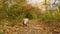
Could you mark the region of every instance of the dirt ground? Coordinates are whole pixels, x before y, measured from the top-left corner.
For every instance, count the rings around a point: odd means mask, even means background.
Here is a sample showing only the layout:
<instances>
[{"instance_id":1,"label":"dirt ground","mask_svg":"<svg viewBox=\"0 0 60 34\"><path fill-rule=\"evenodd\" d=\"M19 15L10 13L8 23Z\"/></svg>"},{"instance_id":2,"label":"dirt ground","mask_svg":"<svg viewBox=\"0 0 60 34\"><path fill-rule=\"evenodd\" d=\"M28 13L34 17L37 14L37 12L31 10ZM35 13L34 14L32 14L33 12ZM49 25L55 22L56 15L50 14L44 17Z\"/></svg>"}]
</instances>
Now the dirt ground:
<instances>
[{"instance_id":1,"label":"dirt ground","mask_svg":"<svg viewBox=\"0 0 60 34\"><path fill-rule=\"evenodd\" d=\"M28 24L26 25L28 26L23 26L22 22L21 22L13 27L5 25L1 28L0 29L3 29L1 30L5 33L3 34L60 34L60 22L58 22L54 21L50 23L49 21L49 23L39 20L30 20Z\"/></svg>"}]
</instances>

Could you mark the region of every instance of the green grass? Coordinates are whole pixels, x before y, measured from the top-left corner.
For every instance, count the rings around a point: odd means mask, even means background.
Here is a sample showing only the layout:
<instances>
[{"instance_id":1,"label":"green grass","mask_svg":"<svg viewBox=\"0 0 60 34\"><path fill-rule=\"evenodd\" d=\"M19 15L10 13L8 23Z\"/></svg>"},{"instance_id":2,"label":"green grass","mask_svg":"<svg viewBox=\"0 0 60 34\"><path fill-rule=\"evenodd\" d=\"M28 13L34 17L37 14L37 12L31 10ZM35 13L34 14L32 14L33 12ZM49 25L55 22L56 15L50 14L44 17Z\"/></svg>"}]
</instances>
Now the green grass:
<instances>
[{"instance_id":1,"label":"green grass","mask_svg":"<svg viewBox=\"0 0 60 34\"><path fill-rule=\"evenodd\" d=\"M4 19L7 19L8 20L7 24L8 22L8 25L14 26L15 25L18 23L20 22L18 21L24 20L22 19L26 18L26 15L29 19L39 19L39 18L44 21L44 20L47 21L55 21L53 20L58 21L60 21L60 12L57 11L57 9L49 10L48 12L48 10L42 15L38 15L37 12L39 11L35 12L36 11L32 8L28 9L30 10L26 9L27 8L22 6L16 5L12 5L14 6L10 9L6 8L9 10L5 12L5 11L3 12L7 14L6 15L2 13L0 13L0 17ZM4 23L0 22L0 24L4 25L6 23L2 22ZM7 16L7 17L4 16L8 15ZM54 16L53 14L54 12ZM28 15L29 16L27 16L27 15Z\"/></svg>"},{"instance_id":2,"label":"green grass","mask_svg":"<svg viewBox=\"0 0 60 34\"><path fill-rule=\"evenodd\" d=\"M41 15L40 18L41 20L49 22L50 21L60 21L60 14L56 9L54 10L48 11L48 10L44 13L46 14Z\"/></svg>"}]
</instances>

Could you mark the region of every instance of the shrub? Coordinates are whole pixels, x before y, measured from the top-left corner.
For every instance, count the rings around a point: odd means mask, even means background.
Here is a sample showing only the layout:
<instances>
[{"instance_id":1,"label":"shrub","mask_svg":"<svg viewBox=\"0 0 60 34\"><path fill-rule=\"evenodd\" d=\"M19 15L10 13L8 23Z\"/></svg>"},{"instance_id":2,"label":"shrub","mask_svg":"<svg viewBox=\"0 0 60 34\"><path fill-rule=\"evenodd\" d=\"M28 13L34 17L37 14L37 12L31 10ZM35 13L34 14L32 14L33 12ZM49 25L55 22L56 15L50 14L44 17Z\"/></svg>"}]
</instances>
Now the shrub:
<instances>
[{"instance_id":1,"label":"shrub","mask_svg":"<svg viewBox=\"0 0 60 34\"><path fill-rule=\"evenodd\" d=\"M37 19L37 13L36 13L32 11L32 12L29 13L28 16L30 19Z\"/></svg>"}]
</instances>

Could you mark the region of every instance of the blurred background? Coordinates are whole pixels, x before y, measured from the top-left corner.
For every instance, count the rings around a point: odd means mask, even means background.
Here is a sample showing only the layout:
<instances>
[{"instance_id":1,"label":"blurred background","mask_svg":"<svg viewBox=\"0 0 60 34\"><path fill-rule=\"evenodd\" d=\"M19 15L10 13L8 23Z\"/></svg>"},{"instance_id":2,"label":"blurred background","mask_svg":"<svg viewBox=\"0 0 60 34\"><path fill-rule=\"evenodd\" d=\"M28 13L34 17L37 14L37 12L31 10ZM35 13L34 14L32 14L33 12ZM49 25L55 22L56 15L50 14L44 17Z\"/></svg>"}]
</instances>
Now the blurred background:
<instances>
[{"instance_id":1,"label":"blurred background","mask_svg":"<svg viewBox=\"0 0 60 34\"><path fill-rule=\"evenodd\" d=\"M34 19L38 19L42 20L46 21L44 20L49 21L60 21L60 0L0 0L0 24L4 25L5 24L12 25L12 26L18 23L22 20L27 17L28 18L31 20ZM14 23L14 24L13 25L13 23Z\"/></svg>"}]
</instances>

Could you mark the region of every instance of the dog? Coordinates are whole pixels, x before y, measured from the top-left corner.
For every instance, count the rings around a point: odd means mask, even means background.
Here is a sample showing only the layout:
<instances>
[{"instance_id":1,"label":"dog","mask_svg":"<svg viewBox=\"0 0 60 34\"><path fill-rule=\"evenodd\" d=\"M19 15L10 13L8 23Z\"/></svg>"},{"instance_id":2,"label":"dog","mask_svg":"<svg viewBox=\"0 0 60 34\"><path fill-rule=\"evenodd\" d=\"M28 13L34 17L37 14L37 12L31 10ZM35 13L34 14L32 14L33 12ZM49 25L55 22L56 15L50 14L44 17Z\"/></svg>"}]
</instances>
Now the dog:
<instances>
[{"instance_id":1,"label":"dog","mask_svg":"<svg viewBox=\"0 0 60 34\"><path fill-rule=\"evenodd\" d=\"M28 18L24 18L23 21L23 26L27 26L27 24L29 21L29 19Z\"/></svg>"}]
</instances>

